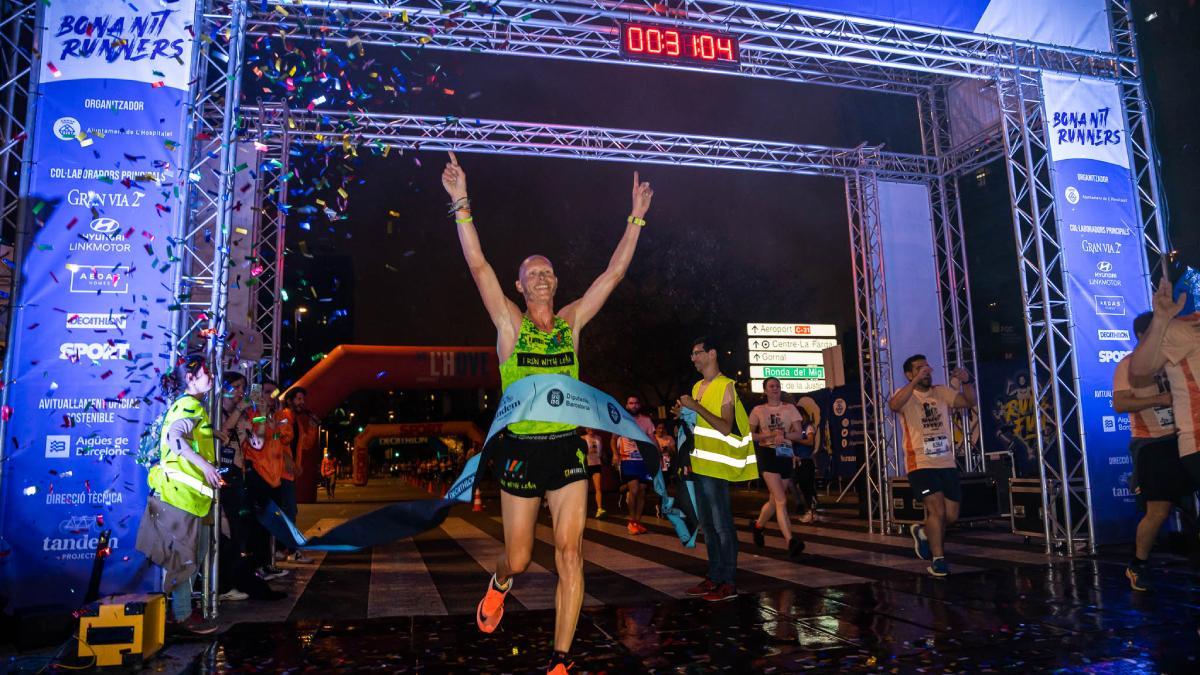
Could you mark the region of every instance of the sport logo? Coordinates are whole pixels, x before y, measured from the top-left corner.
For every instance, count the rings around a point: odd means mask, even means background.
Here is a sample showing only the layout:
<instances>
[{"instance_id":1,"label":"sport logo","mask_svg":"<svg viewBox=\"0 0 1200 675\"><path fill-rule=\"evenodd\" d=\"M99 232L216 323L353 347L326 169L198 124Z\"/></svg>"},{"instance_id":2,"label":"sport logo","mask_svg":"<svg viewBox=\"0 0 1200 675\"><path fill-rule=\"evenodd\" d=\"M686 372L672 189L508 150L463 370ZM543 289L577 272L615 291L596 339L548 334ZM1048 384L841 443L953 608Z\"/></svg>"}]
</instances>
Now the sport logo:
<instances>
[{"instance_id":1,"label":"sport logo","mask_svg":"<svg viewBox=\"0 0 1200 675\"><path fill-rule=\"evenodd\" d=\"M61 117L56 120L53 125L53 131L56 137L65 141L74 140L81 130L81 126L78 120L72 117Z\"/></svg>"},{"instance_id":2,"label":"sport logo","mask_svg":"<svg viewBox=\"0 0 1200 675\"><path fill-rule=\"evenodd\" d=\"M1103 364L1110 363L1115 363L1119 362L1133 352L1129 350L1101 350L1098 354L1098 361Z\"/></svg>"},{"instance_id":3,"label":"sport logo","mask_svg":"<svg viewBox=\"0 0 1200 675\"><path fill-rule=\"evenodd\" d=\"M621 420L621 410L611 402L607 402L607 410L609 417L613 424L619 424Z\"/></svg>"},{"instance_id":4,"label":"sport logo","mask_svg":"<svg viewBox=\"0 0 1200 675\"><path fill-rule=\"evenodd\" d=\"M1065 197L1068 203L1073 204L1071 205L1077 204L1080 200L1080 193L1073 185L1065 190Z\"/></svg>"},{"instance_id":5,"label":"sport logo","mask_svg":"<svg viewBox=\"0 0 1200 675\"><path fill-rule=\"evenodd\" d=\"M71 437L68 435L48 435L45 439L45 458L70 458Z\"/></svg>"},{"instance_id":6,"label":"sport logo","mask_svg":"<svg viewBox=\"0 0 1200 675\"><path fill-rule=\"evenodd\" d=\"M558 407L562 405L564 401L564 396L562 391L556 388L548 391L546 399L548 404L553 407Z\"/></svg>"},{"instance_id":7,"label":"sport logo","mask_svg":"<svg viewBox=\"0 0 1200 675\"><path fill-rule=\"evenodd\" d=\"M1129 330L1115 329L1100 329L1098 332L1098 339L1102 341L1128 341L1131 340Z\"/></svg>"},{"instance_id":8,"label":"sport logo","mask_svg":"<svg viewBox=\"0 0 1200 675\"><path fill-rule=\"evenodd\" d=\"M92 361L123 360L129 359L130 347L128 343L64 343L60 345L59 360L65 360L78 361L84 359L88 359Z\"/></svg>"},{"instance_id":9,"label":"sport logo","mask_svg":"<svg viewBox=\"0 0 1200 675\"><path fill-rule=\"evenodd\" d=\"M94 232L105 235L110 235L118 231L121 227L119 222L113 218L105 217L101 217L91 220L90 227Z\"/></svg>"},{"instance_id":10,"label":"sport logo","mask_svg":"<svg viewBox=\"0 0 1200 675\"><path fill-rule=\"evenodd\" d=\"M1098 315L1122 316L1126 315L1125 299L1121 296L1093 296L1095 309Z\"/></svg>"}]
</instances>

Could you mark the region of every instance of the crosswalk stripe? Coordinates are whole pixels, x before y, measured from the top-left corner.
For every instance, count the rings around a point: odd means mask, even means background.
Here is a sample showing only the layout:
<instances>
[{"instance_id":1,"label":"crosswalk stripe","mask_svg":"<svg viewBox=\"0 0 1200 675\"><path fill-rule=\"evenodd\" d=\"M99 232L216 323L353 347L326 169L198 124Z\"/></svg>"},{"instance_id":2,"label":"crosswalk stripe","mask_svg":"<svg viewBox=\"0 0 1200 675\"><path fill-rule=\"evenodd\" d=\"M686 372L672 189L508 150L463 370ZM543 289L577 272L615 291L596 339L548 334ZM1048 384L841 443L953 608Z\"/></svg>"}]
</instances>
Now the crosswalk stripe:
<instances>
[{"instance_id":1,"label":"crosswalk stripe","mask_svg":"<svg viewBox=\"0 0 1200 675\"><path fill-rule=\"evenodd\" d=\"M761 575L807 587L819 587L863 583L870 579L757 555L743 553L738 556L738 567ZM650 532L636 537L638 542L707 561L707 555L703 543L698 543L696 548L689 549L680 544L678 538ZM588 528L614 535L627 535L626 528L613 524L589 519Z\"/></svg>"},{"instance_id":2,"label":"crosswalk stripe","mask_svg":"<svg viewBox=\"0 0 1200 675\"><path fill-rule=\"evenodd\" d=\"M231 623L254 622L284 622L292 612L312 578L323 563L326 555L325 551L312 551L305 554L315 562L304 565L284 565L290 572L287 576L272 582L277 589L288 594L287 598L276 602L224 603L220 606L220 617L223 622ZM344 518L326 518L318 521L304 533L307 538L317 536L346 521Z\"/></svg>"},{"instance_id":3,"label":"crosswalk stripe","mask_svg":"<svg viewBox=\"0 0 1200 675\"><path fill-rule=\"evenodd\" d=\"M441 528L450 536L482 566L486 569L492 569L497 559L504 550L504 544L474 525L461 518L452 517L445 520ZM557 583L557 576L532 560L527 569L516 581L510 595L528 609L549 609L555 607L555 595ZM599 606L604 603L585 593L584 606Z\"/></svg>"},{"instance_id":4,"label":"crosswalk stripe","mask_svg":"<svg viewBox=\"0 0 1200 675\"><path fill-rule=\"evenodd\" d=\"M805 530L795 529L792 533L805 542L805 554L825 556L841 561L854 562L906 571L918 574L926 574L929 562L915 558L912 554L911 539L907 556L826 544L812 541ZM777 529L769 529L766 533L766 548L786 551L782 536ZM743 543L753 543L753 537L751 533L738 529L738 540ZM956 564L954 569L956 573L983 571L979 568Z\"/></svg>"},{"instance_id":5,"label":"crosswalk stripe","mask_svg":"<svg viewBox=\"0 0 1200 675\"><path fill-rule=\"evenodd\" d=\"M367 614L368 618L391 616L430 615L447 615L447 609L414 542L409 538L386 545L374 547L372 552L370 590Z\"/></svg>"},{"instance_id":6,"label":"crosswalk stripe","mask_svg":"<svg viewBox=\"0 0 1200 675\"><path fill-rule=\"evenodd\" d=\"M585 560L605 568L622 576L672 597L681 598L686 596L686 590L696 585L702 578L668 566L660 564L647 558L624 552L587 539L582 546ZM536 535L539 540L553 544L553 528L539 524Z\"/></svg>"},{"instance_id":7,"label":"crosswalk stripe","mask_svg":"<svg viewBox=\"0 0 1200 675\"><path fill-rule=\"evenodd\" d=\"M1042 564L1054 561L1043 554L1032 551L1016 550L1009 548L983 546L959 542L951 533L946 545L951 555L958 554L986 559L1026 564ZM793 531L820 537L844 540L848 542L879 544L911 552L913 546L911 538L907 535L888 535L809 525L793 525ZM773 522L767 525L767 530L778 533L777 525Z\"/></svg>"}]
</instances>

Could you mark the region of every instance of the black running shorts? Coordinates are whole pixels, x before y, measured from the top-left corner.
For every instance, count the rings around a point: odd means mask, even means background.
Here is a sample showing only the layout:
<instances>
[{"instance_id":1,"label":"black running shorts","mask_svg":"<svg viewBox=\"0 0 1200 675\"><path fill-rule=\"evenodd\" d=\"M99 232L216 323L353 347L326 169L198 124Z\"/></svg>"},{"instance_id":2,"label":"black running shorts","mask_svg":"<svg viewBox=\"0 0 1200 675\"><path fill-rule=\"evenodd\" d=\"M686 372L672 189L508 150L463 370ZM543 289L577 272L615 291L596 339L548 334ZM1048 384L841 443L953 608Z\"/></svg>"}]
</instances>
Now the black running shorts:
<instances>
[{"instance_id":1,"label":"black running shorts","mask_svg":"<svg viewBox=\"0 0 1200 675\"><path fill-rule=\"evenodd\" d=\"M928 468L911 471L907 474L915 499L921 499L934 493L941 492L945 499L957 502L962 502L962 495L959 472L957 468Z\"/></svg>"},{"instance_id":2,"label":"black running shorts","mask_svg":"<svg viewBox=\"0 0 1200 675\"><path fill-rule=\"evenodd\" d=\"M1137 462L1136 469L1137 495L1140 501L1163 501L1174 502L1181 499L1191 492L1191 485L1178 453L1177 437L1173 435L1164 438L1154 439L1132 439L1131 448Z\"/></svg>"},{"instance_id":3,"label":"black running shorts","mask_svg":"<svg viewBox=\"0 0 1200 675\"><path fill-rule=\"evenodd\" d=\"M556 490L576 481L587 479L587 443L574 431L540 435L516 435L506 431L496 441L493 460L502 490L519 497L542 497L546 492Z\"/></svg>"}]
</instances>

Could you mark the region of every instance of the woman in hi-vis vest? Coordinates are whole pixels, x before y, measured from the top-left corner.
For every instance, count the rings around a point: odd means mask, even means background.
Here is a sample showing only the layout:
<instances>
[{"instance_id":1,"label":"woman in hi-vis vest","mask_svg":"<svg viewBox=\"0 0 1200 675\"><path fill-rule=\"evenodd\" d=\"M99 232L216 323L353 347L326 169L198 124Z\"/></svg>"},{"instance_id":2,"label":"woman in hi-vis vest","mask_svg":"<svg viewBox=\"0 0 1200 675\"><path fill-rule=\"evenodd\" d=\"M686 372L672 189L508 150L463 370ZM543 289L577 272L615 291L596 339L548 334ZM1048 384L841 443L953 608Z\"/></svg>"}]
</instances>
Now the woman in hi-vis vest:
<instances>
[{"instance_id":1,"label":"woman in hi-vis vest","mask_svg":"<svg viewBox=\"0 0 1200 675\"><path fill-rule=\"evenodd\" d=\"M164 591L170 595L174 629L195 634L211 634L217 626L207 623L192 607L193 584L209 549L213 498L222 481L216 465L216 450L213 431L203 400L214 384L203 355L193 354L183 359L172 373L163 378L163 392L173 400L165 415L160 435L158 463L149 471L148 482L151 492L138 534L137 549L165 571Z\"/></svg>"}]
</instances>

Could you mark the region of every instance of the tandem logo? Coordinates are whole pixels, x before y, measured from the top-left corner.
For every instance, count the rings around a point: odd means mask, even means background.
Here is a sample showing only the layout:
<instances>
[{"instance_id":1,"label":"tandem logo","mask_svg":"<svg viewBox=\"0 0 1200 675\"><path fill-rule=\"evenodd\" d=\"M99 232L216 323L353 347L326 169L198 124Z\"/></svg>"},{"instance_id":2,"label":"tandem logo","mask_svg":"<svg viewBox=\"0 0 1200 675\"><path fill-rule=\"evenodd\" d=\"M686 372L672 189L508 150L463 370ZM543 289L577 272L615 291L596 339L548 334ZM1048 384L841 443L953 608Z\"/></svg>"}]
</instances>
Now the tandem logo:
<instances>
[{"instance_id":1,"label":"tandem logo","mask_svg":"<svg viewBox=\"0 0 1200 675\"><path fill-rule=\"evenodd\" d=\"M130 345L126 343L64 343L60 345L59 360L79 361L85 358L94 361L128 360L130 353Z\"/></svg>"},{"instance_id":2,"label":"tandem logo","mask_svg":"<svg viewBox=\"0 0 1200 675\"><path fill-rule=\"evenodd\" d=\"M1102 350L1098 352L1098 362L1102 364L1113 363L1117 363L1133 352L1130 350Z\"/></svg>"},{"instance_id":3,"label":"tandem logo","mask_svg":"<svg viewBox=\"0 0 1200 675\"><path fill-rule=\"evenodd\" d=\"M1129 330L1113 329L1098 329L1098 339L1101 341L1129 341L1131 337Z\"/></svg>"}]
</instances>

